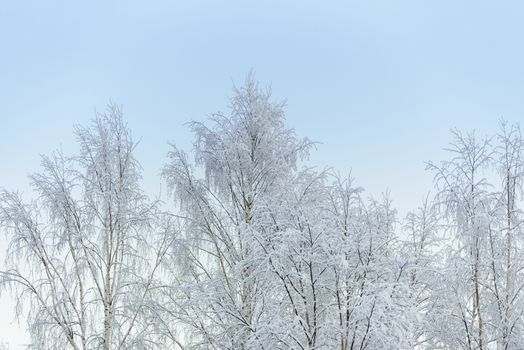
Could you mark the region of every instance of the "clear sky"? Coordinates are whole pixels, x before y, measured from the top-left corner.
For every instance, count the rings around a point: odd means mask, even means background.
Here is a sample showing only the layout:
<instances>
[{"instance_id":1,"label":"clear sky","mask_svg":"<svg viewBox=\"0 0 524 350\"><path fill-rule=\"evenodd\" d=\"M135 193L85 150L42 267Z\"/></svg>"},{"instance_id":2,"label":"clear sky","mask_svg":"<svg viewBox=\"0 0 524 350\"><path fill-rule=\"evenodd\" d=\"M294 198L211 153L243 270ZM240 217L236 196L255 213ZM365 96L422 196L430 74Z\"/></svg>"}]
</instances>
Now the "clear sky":
<instances>
[{"instance_id":1,"label":"clear sky","mask_svg":"<svg viewBox=\"0 0 524 350\"><path fill-rule=\"evenodd\" d=\"M414 207L431 187L431 175L424 171L424 161L442 159L452 126L466 130L477 129L481 134L494 132L501 116L510 121L524 120L524 1L405 1L245 1L18 1L3 1L0 11L0 187L27 190L26 174L38 169L39 156L60 147L67 153L75 150L72 125L88 123L95 109L102 110L109 100L122 104L133 134L142 141L136 153L144 168L144 185L150 193L158 192L161 184L157 174L165 159L168 139L188 149L192 139L184 123L193 119L201 120L214 111L226 111L233 81L239 85L251 67L262 83L272 83L275 99L288 99L287 121L299 134L321 142L309 162L320 167L332 166L344 173L351 170L358 183L375 196L388 189L401 214ZM10 323L14 315L3 295L0 299L0 337L11 342L12 347L25 340L24 333ZM4 257L5 237L0 237L0 260Z\"/></svg>"}]
</instances>

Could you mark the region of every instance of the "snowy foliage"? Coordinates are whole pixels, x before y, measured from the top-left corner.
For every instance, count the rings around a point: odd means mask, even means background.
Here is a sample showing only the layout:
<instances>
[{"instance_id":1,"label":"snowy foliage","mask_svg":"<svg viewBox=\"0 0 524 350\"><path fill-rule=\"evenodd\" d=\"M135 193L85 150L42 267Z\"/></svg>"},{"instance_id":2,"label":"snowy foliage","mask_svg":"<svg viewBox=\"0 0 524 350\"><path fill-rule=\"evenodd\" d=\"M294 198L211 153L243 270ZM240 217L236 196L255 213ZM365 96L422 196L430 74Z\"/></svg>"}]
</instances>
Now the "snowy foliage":
<instances>
[{"instance_id":1,"label":"snowy foliage","mask_svg":"<svg viewBox=\"0 0 524 350\"><path fill-rule=\"evenodd\" d=\"M218 350L285 349L315 350L434 349L521 349L524 342L524 241L522 203L524 191L524 144L518 125L501 124L499 133L489 138L453 130L447 159L426 166L434 176L435 194L427 194L419 207L400 220L388 194L376 199L367 195L351 176L341 177L336 171L307 168L303 163L314 145L286 125L283 102L274 102L270 89L260 87L251 72L242 86L233 90L229 113L213 113L206 121L189 123L195 142L191 153L172 145L161 173L175 207L162 211L162 203L149 200L140 188L141 166L132 154L136 145L117 105L109 105L106 114L98 114L91 125L74 129L81 151L71 157L58 152L42 157L41 170L30 176L34 197L28 201L20 192L0 191L0 226L9 240L5 271L0 271L0 286L16 296L18 314L27 316L32 349L118 350L133 349L214 349Z\"/></svg>"}]
</instances>

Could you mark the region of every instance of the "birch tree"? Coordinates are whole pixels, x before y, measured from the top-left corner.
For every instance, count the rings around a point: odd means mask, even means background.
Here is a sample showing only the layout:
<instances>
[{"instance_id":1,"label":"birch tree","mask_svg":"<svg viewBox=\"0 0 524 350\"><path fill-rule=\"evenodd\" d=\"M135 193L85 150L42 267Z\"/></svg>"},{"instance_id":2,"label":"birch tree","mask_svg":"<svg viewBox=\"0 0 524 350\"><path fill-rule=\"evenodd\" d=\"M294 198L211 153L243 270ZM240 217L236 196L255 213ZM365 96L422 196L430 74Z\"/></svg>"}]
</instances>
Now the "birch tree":
<instances>
[{"instance_id":1,"label":"birch tree","mask_svg":"<svg viewBox=\"0 0 524 350\"><path fill-rule=\"evenodd\" d=\"M36 196L31 201L25 201L21 193L4 190L0 193L0 226L8 233L9 245L5 271L0 273L2 287L11 289L17 299L17 312L27 314L32 349L73 349L77 350L98 349L110 350L123 349L155 349L154 338L150 337L152 320L146 314L148 296L155 283L155 275L172 237L169 227L156 220L158 213L157 203L150 201L140 189L140 166L133 154L136 145L123 119L121 108L112 103L104 114L98 114L90 126L75 129L80 150L77 156L67 156L59 152L41 158L41 171L30 176L32 188Z\"/></svg>"},{"instance_id":2,"label":"birch tree","mask_svg":"<svg viewBox=\"0 0 524 350\"><path fill-rule=\"evenodd\" d=\"M441 210L441 221L445 231L441 232L442 238L450 234L443 247L449 252L435 279L440 282L434 285L431 299L434 309L452 317L437 316L427 330L434 333L434 338L440 346L446 345L451 348L478 349L518 349L522 343L522 320L523 308L522 291L523 287L521 274L523 269L522 213L519 207L522 199L523 167L523 142L518 125L512 125L502 122L500 132L492 139L479 139L472 133L466 135L454 130L454 141L449 149L453 158L438 165L430 164L429 168L435 171L438 190L437 203ZM497 174L501 182L496 183Z\"/></svg>"},{"instance_id":3,"label":"birch tree","mask_svg":"<svg viewBox=\"0 0 524 350\"><path fill-rule=\"evenodd\" d=\"M492 151L490 139L484 138L479 139L474 133L464 134L454 129L453 134L454 138L447 151L451 153L453 159L437 164L429 163L428 168L434 171L438 193L439 202L442 206L443 214L448 221L448 229L452 231L456 240L450 250L455 252L450 261L456 268L452 274L459 278L450 284L454 290L455 297L454 304L458 306L454 311L454 317L461 321L456 329L463 329L463 334L454 336L461 346L468 349L484 349L486 345L485 318L484 300L486 293L484 282L488 273L486 266L488 233L490 224L489 210L490 206L490 186L485 176L485 171L492 163Z\"/></svg>"},{"instance_id":4,"label":"birch tree","mask_svg":"<svg viewBox=\"0 0 524 350\"><path fill-rule=\"evenodd\" d=\"M499 349L517 349L523 341L522 335L523 327L521 317L524 312L522 294L522 289L524 288L522 272L524 265L522 233L522 212L519 207L519 199L522 199L524 175L524 145L518 125L509 125L502 120L500 131L496 136L497 144L495 151L495 166L501 180L501 187L497 197L494 213L498 220L490 227L490 244L492 277L491 281L494 301L493 316L495 326L494 333L494 339Z\"/></svg>"},{"instance_id":5,"label":"birch tree","mask_svg":"<svg viewBox=\"0 0 524 350\"><path fill-rule=\"evenodd\" d=\"M174 146L168 155L169 159L162 173L174 195L175 201L180 203L180 210L187 223L185 234L187 238L186 262L189 266L185 269L188 273L182 304L187 315L186 319L195 347L229 349L266 348L257 337L267 315L265 311L265 283L252 274L257 260L253 246L261 226L258 216L258 207L273 194L277 193L283 182L292 172L300 158L306 155L311 142L297 138L292 130L286 127L283 110L285 102L272 102L270 89L261 89L251 73L242 87L234 89L230 114L216 113L210 116L208 123L193 122L189 125L195 136L194 151L195 163L189 162L187 154ZM203 178L198 176L199 168L204 174Z\"/></svg>"}]
</instances>

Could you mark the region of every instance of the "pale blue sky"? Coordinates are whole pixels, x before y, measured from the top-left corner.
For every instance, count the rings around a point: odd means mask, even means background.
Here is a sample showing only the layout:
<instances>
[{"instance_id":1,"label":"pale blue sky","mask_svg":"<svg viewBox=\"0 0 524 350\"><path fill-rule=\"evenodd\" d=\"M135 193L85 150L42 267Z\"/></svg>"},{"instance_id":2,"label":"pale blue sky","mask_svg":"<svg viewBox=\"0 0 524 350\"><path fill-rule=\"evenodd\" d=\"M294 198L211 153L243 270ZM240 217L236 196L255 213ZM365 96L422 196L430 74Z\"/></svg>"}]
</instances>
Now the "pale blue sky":
<instances>
[{"instance_id":1,"label":"pale blue sky","mask_svg":"<svg viewBox=\"0 0 524 350\"><path fill-rule=\"evenodd\" d=\"M72 124L85 124L92 117L95 107L101 111L110 99L122 105L135 136L143 138L137 154L145 169L145 186L150 191L158 190L160 181L157 176L168 149L167 139L189 148L191 137L184 123L218 110L226 111L233 81L239 84L250 68L254 68L261 83L272 82L275 98L288 98L287 120L299 134L321 142L310 161L320 167L330 165L344 172L352 168L357 181L375 195L388 188L401 213L414 206L431 186L431 175L424 171L424 161L442 159L442 149L449 141L449 128L477 129L482 133L495 131L500 116L512 121L524 120L524 3L520 1L237 1L88 1L20 1L3 1L0 9L0 187L26 189L26 174L37 169L39 153L48 153L61 145L65 151L73 150Z\"/></svg>"}]
</instances>

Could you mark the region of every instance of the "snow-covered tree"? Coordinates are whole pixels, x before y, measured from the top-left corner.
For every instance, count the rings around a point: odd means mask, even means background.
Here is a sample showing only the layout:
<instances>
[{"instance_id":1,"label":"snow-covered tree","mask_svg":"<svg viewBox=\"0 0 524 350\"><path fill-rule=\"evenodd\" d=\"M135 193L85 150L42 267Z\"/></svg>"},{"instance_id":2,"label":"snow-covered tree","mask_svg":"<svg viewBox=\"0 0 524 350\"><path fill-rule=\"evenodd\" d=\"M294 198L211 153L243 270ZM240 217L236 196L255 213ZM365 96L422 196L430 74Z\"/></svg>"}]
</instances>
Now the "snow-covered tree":
<instances>
[{"instance_id":1,"label":"snow-covered tree","mask_svg":"<svg viewBox=\"0 0 524 350\"><path fill-rule=\"evenodd\" d=\"M500 190L495 194L496 198L493 213L494 219L489 231L492 303L491 312L493 327L493 340L500 349L518 349L524 340L522 333L524 330L522 322L522 317L524 310L522 291L524 287L522 272L524 268L524 246L522 226L522 212L519 206L519 199L522 199L524 176L524 143L518 125L510 125L502 121L500 131L496 137L497 144L494 156L495 166L500 178Z\"/></svg>"},{"instance_id":2,"label":"snow-covered tree","mask_svg":"<svg viewBox=\"0 0 524 350\"><path fill-rule=\"evenodd\" d=\"M429 168L435 172L438 194L436 199L440 214L439 222L444 229L440 234L443 251L447 252L442 266L432 263L432 269L438 268L440 272L435 275L430 299L433 310L439 310L426 330L440 346L469 349L519 349L522 343L523 288L522 275L523 268L522 213L519 207L522 198L523 170L523 142L518 125L512 125L502 122L500 132L493 138L478 139L473 133L465 135L457 131L453 132L454 140L449 150L453 158L438 165L430 163ZM497 174L500 179L500 186L496 182Z\"/></svg>"},{"instance_id":3,"label":"snow-covered tree","mask_svg":"<svg viewBox=\"0 0 524 350\"><path fill-rule=\"evenodd\" d=\"M228 349L265 348L257 336L266 320L266 283L253 274L258 259L254 249L259 232L265 223L259 220L258 211L265 201L280 190L301 157L306 156L311 143L297 138L292 130L286 127L283 112L284 102L272 102L270 90L260 88L251 73L242 87L234 90L229 115L218 113L212 115L208 123L192 122L190 126L195 135L195 164L189 161L187 154L174 146L168 155L169 161L163 169L163 175L173 192L175 201L180 203L180 211L187 220L185 235L187 239L185 268L186 276L175 276L179 284L183 278L187 287L183 292L185 301L181 301L189 334L194 341L194 347ZM198 177L200 168L205 177Z\"/></svg>"},{"instance_id":4,"label":"snow-covered tree","mask_svg":"<svg viewBox=\"0 0 524 350\"><path fill-rule=\"evenodd\" d=\"M452 315L449 322L456 321L453 333L442 335L454 346L469 349L484 349L487 341L485 318L485 303L488 291L485 282L489 273L487 269L488 250L487 249L489 228L491 224L490 210L491 206L490 185L485 176L485 172L492 163L492 151L490 139L483 138L479 139L474 133L464 134L456 130L453 133L454 138L448 149L452 157L450 161L444 161L439 164L429 163L427 167L435 173L436 185L439 191L437 200L442 209L443 217L447 222L447 226L454 238L448 249L452 254L448 260L454 270L449 276L455 280L449 281L449 287L453 289Z\"/></svg>"},{"instance_id":5,"label":"snow-covered tree","mask_svg":"<svg viewBox=\"0 0 524 350\"><path fill-rule=\"evenodd\" d=\"M0 272L0 282L4 288L10 288L17 299L17 312L27 314L32 349L73 349L77 350L98 349L152 349L155 344L151 332L152 319L147 311L149 294L155 283L155 276L173 235L165 220L160 220L156 203L150 201L140 189L141 167L132 154L136 145L123 119L121 109L112 103L105 114L98 114L90 127L77 127L75 131L80 148L78 155L68 157L57 151L50 156L42 156L41 171L30 176L32 187L36 196L27 203L20 193L3 190L0 194L0 226L8 233L9 245L5 271Z\"/></svg>"},{"instance_id":6,"label":"snow-covered tree","mask_svg":"<svg viewBox=\"0 0 524 350\"><path fill-rule=\"evenodd\" d=\"M388 197L381 201L361 199L361 189L326 172L318 173L310 169L297 170L297 162L306 155L312 143L297 139L292 129L286 127L281 103L270 102L270 91L261 90L251 74L242 88L236 90L231 102L231 115L213 114L208 123L190 123L195 136L195 163L190 161L186 153L173 146L163 173L171 189L185 226L183 243L174 258L181 265L171 275L173 288L165 290L164 316L185 330L187 348L242 349L408 349L415 313L409 291L408 266L410 262L401 255L395 229L395 212Z\"/></svg>"}]
</instances>

